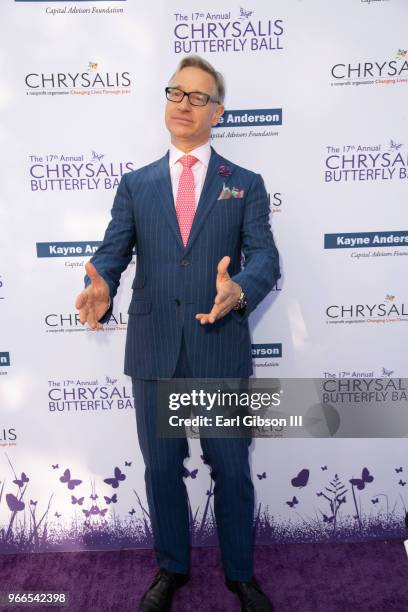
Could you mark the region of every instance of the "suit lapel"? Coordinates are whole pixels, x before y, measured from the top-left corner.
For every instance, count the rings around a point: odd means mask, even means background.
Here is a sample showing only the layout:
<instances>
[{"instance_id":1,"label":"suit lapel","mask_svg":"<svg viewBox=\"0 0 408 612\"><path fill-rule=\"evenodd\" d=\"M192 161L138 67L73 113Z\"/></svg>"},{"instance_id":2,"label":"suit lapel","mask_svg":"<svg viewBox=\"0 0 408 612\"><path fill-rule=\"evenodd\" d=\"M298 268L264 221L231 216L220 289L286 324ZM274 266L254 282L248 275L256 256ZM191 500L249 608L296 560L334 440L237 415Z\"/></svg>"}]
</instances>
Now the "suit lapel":
<instances>
[{"instance_id":1,"label":"suit lapel","mask_svg":"<svg viewBox=\"0 0 408 612\"><path fill-rule=\"evenodd\" d=\"M160 206L167 219L177 241L177 242L181 249L184 249L178 222L175 211L175 207L170 176L169 163L169 152L167 152L165 156L158 161L152 168L153 176L152 186L156 193L158 205Z\"/></svg>"},{"instance_id":2,"label":"suit lapel","mask_svg":"<svg viewBox=\"0 0 408 612\"><path fill-rule=\"evenodd\" d=\"M198 235L209 213L217 201L218 196L226 179L222 179L219 175L219 166L225 161L211 146L211 155L205 179L191 229L185 249L185 254L189 251L194 241ZM231 168L231 173L234 171Z\"/></svg>"}]
</instances>

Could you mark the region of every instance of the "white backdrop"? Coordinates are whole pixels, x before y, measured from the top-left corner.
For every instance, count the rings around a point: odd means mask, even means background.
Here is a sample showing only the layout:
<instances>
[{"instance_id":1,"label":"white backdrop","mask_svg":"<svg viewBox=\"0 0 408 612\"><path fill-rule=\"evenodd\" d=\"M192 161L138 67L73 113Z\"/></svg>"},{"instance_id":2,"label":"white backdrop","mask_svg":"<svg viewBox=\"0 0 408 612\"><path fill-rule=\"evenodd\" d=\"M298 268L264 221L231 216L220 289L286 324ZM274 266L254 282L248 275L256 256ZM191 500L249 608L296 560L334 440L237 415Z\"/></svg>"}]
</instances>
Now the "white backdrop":
<instances>
[{"instance_id":1,"label":"white backdrop","mask_svg":"<svg viewBox=\"0 0 408 612\"><path fill-rule=\"evenodd\" d=\"M272 226L284 273L277 286L251 316L253 345L268 344L269 355L254 357L255 377L407 377L405 353L408 313L405 282L408 252L407 177L407 111L408 58L406 32L408 9L405 1L321 0L256 0L245 8L234 2L156 2L145 6L135 1L5 1L0 8L4 31L1 41L2 85L0 91L2 168L0 226L0 551L94 548L146 547L152 544L144 484L144 466L138 445L130 379L123 374L123 354L134 261L123 276L112 319L103 332L95 333L79 325L73 304L83 282L83 266L104 234L120 175L163 156L169 143L164 123L164 88L182 55L197 51L227 77L227 101L223 124L213 130L213 147L229 159L262 174L270 194ZM256 487L257 542L353 540L402 536L408 499L406 439L254 439L251 448L252 473ZM215 543L211 481L197 440L190 440L191 457L185 462L195 544ZM230 122L231 118L258 114L259 109L276 120L254 124ZM350 487L351 478L361 478L362 488Z\"/></svg>"}]
</instances>

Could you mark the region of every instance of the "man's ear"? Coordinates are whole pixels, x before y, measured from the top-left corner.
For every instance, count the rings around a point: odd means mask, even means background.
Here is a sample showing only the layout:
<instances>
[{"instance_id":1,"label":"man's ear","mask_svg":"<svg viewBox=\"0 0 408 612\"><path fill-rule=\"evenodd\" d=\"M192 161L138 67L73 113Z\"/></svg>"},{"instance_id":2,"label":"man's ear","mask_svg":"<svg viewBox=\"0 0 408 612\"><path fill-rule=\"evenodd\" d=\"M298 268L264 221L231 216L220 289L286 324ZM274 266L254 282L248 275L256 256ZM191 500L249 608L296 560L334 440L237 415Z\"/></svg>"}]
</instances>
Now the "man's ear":
<instances>
[{"instance_id":1,"label":"man's ear","mask_svg":"<svg viewBox=\"0 0 408 612\"><path fill-rule=\"evenodd\" d=\"M221 105L218 105L217 109L211 121L211 125L213 126L217 125L218 122L220 118L223 114L225 110L225 109L224 105L220 104Z\"/></svg>"}]
</instances>

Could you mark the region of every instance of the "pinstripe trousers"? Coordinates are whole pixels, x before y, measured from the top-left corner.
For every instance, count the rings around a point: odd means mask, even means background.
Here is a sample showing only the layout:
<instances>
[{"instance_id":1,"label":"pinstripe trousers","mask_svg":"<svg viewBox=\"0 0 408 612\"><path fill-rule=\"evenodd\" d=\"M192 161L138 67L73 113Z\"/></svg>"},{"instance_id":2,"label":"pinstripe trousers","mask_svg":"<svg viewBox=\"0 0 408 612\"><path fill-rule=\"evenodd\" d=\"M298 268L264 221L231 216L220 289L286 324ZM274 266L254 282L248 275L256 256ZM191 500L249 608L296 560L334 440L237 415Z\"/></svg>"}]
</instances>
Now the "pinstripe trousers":
<instances>
[{"instance_id":1,"label":"pinstripe trousers","mask_svg":"<svg viewBox=\"0 0 408 612\"><path fill-rule=\"evenodd\" d=\"M161 438L156 435L156 407L157 381L133 378L132 382L139 443L145 465L145 482L156 556L159 567L175 572L188 574L190 570L190 533L187 489L183 479L183 461L189 454L188 438ZM200 437L203 454L212 471L211 475L214 480L214 510L224 572L227 579L239 581L250 581L253 575L253 542L254 488L250 473L248 453L252 438L208 438ZM192 378L185 349L185 343L183 334L177 365L172 378Z\"/></svg>"}]
</instances>

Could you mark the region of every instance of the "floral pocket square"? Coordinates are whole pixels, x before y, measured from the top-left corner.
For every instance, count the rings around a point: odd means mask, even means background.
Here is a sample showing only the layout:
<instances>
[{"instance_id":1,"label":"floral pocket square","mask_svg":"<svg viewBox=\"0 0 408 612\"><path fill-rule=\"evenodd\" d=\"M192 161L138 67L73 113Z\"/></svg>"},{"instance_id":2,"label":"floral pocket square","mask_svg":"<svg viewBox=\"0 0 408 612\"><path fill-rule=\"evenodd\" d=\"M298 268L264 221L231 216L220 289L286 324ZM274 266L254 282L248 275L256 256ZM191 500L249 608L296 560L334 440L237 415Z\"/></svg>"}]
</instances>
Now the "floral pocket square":
<instances>
[{"instance_id":1,"label":"floral pocket square","mask_svg":"<svg viewBox=\"0 0 408 612\"><path fill-rule=\"evenodd\" d=\"M220 194L217 199L217 200L234 199L239 199L244 197L244 190L236 187L228 188L230 187L225 186L225 182L224 184Z\"/></svg>"}]
</instances>

